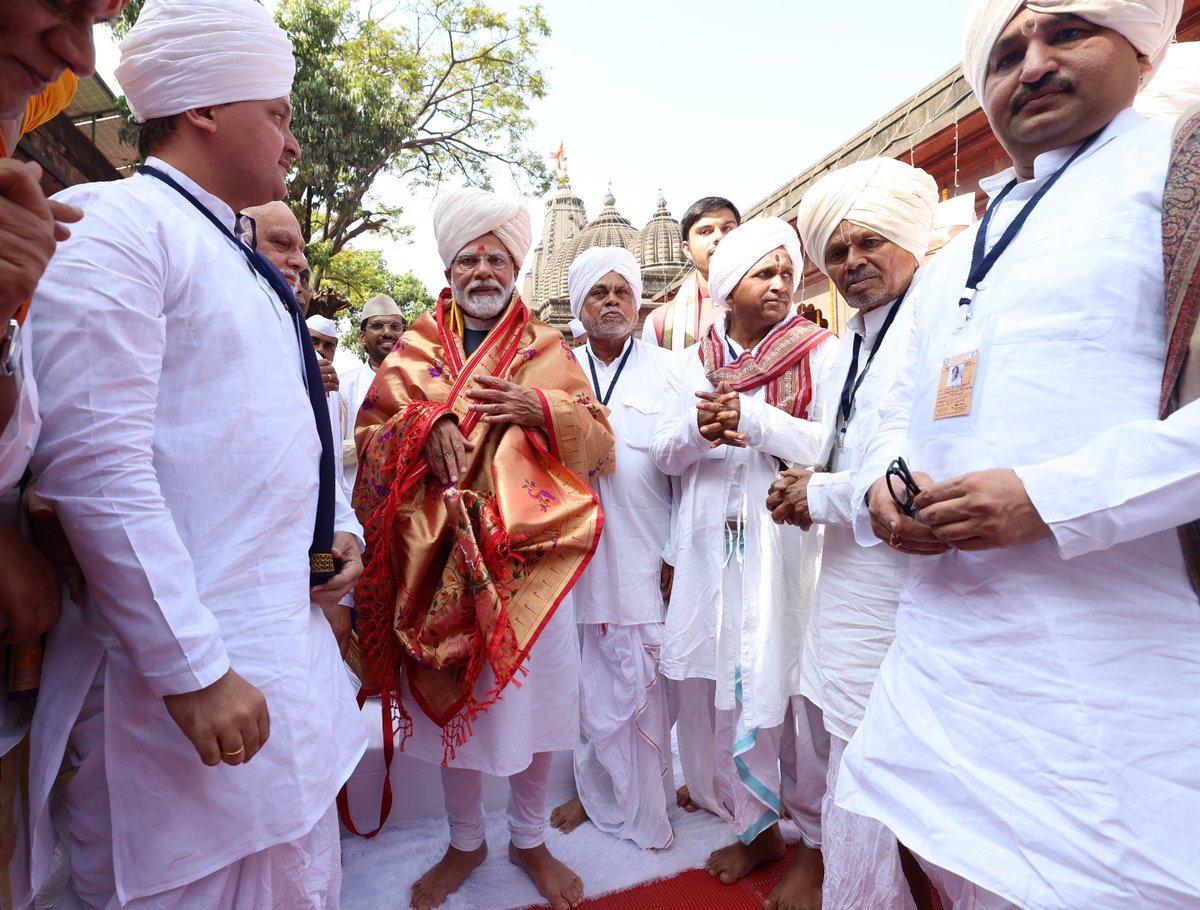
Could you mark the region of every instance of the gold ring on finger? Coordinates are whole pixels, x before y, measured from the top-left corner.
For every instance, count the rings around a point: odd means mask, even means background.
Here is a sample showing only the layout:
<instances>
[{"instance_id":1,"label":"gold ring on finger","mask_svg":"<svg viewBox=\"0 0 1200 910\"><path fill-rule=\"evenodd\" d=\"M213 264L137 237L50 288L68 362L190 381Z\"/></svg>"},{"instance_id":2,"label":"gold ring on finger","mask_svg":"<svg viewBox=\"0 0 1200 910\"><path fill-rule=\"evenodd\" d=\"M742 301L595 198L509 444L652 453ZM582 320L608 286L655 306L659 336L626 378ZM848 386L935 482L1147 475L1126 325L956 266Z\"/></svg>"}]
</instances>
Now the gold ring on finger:
<instances>
[{"instance_id":1,"label":"gold ring on finger","mask_svg":"<svg viewBox=\"0 0 1200 910\"><path fill-rule=\"evenodd\" d=\"M222 754L226 757L231 757L236 756L241 754L246 750L244 745L237 750L230 752L223 752Z\"/></svg>"}]
</instances>

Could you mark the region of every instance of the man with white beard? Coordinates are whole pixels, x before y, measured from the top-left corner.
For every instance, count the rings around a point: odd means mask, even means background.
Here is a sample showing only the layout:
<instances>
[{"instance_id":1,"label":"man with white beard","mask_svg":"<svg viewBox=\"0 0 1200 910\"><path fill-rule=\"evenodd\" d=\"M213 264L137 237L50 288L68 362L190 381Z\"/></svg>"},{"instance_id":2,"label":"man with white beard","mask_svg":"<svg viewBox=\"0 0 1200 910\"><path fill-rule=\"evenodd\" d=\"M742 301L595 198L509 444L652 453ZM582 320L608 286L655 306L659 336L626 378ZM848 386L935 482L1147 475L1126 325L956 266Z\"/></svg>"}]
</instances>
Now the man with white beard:
<instances>
[{"instance_id":1,"label":"man with white beard","mask_svg":"<svg viewBox=\"0 0 1200 910\"><path fill-rule=\"evenodd\" d=\"M380 684L385 725L396 710L409 751L441 766L450 843L445 855L414 884L411 905L419 910L438 906L486 857L481 774L507 776L510 784L508 859L523 869L553 908L564 910L583 899L583 882L545 848L544 835L551 752L578 745L578 642L571 612L558 606L595 550L602 521L598 504L586 479L611 468L612 432L562 334L536 319L513 290L531 241L529 214L523 206L473 188L443 195L434 213L434 229L450 286L441 293L436 310L417 319L379 370L358 414L357 433L360 461L355 500L366 529L370 559L356 596L364 672Z\"/></svg>"},{"instance_id":2,"label":"man with white beard","mask_svg":"<svg viewBox=\"0 0 1200 910\"><path fill-rule=\"evenodd\" d=\"M571 593L582 640L582 737L575 751L575 777L578 795L553 811L550 824L567 833L589 818L600 830L628 839L644 848L666 848L674 838L666 810L672 794L670 727L665 680L658 671L664 616L661 555L669 534L672 511L672 479L657 468L648 452L660 413L674 358L664 349L633 338L642 287L640 268L632 254L620 246L585 250L570 266L568 284L572 314L586 328L587 342L575 351L591 380L594 396L607 408L616 439L616 472L599 476L598 489L606 526L594 558Z\"/></svg>"}]
</instances>

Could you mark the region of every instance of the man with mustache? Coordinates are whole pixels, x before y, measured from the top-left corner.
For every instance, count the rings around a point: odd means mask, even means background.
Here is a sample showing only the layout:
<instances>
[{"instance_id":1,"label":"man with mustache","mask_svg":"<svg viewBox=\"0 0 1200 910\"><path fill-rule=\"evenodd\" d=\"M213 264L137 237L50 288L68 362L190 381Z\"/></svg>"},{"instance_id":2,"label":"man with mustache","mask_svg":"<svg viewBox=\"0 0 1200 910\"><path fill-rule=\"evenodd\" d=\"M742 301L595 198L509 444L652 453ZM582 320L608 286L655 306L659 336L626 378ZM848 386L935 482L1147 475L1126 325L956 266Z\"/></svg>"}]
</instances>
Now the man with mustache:
<instances>
[{"instance_id":1,"label":"man with mustache","mask_svg":"<svg viewBox=\"0 0 1200 910\"><path fill-rule=\"evenodd\" d=\"M445 855L413 885L411 907L422 910L440 905L487 856L481 774L507 776L510 782L508 859L524 870L553 909L564 910L581 902L584 887L578 876L548 852L544 840L551 751L577 746L579 650L573 615L558 606L596 548L602 518L590 483L597 473L612 470L613 434L571 350L558 331L534 318L515 291L518 273L531 245L530 213L522 206L480 189L445 193L434 210L434 229L450 286L441 293L435 312L421 315L384 363L359 412L357 434L361 465L354 497L367 534L369 563L356 594L363 669L381 685L387 741L395 705L405 749L440 766L451 839Z\"/></svg>"},{"instance_id":2,"label":"man with mustache","mask_svg":"<svg viewBox=\"0 0 1200 910\"><path fill-rule=\"evenodd\" d=\"M709 273L713 302L723 312L698 344L684 352L664 397L666 404L650 450L661 471L681 477L682 493L676 530L677 562L661 662L664 674L681 683L676 729L685 780L692 802L732 822L738 841L713 852L706 863L709 873L729 885L785 851L778 821L786 807L804 835L804 867L819 870L821 774L797 773L798 765L823 767L828 740L815 710L793 718L793 697L799 694L800 655L814 581L819 540L806 541L798 527L775 524L763 506L769 487L788 462L811 466L819 454L820 382L837 339L794 312L792 299L803 264L795 229L778 218L758 218L728 233L713 256Z\"/></svg>"},{"instance_id":3,"label":"man with mustache","mask_svg":"<svg viewBox=\"0 0 1200 910\"><path fill-rule=\"evenodd\" d=\"M890 331L903 331L907 314L904 305L933 229L938 193L936 182L926 173L892 158L875 158L853 164L823 177L805 192L797 216L797 226L809 255L855 311L823 388L825 421L818 472L792 467L772 486L767 502L775 520L825 530L817 601L805 638L801 682L804 697L819 709L831 742L822 820L824 882L816 887L790 871L778 887L773 909L869 907L873 910L901 910L912 907L912 898L900 868L895 837L876 821L838 809L833 803L841 754L861 720L879 666L894 634L895 610L910 558L890 548L863 548L856 545L851 524L853 476L872 437L879 403L888 388L876 356Z\"/></svg>"},{"instance_id":4,"label":"man with mustache","mask_svg":"<svg viewBox=\"0 0 1200 910\"><path fill-rule=\"evenodd\" d=\"M336 602L361 571L359 527L336 483L332 434L315 355L291 291L273 266L240 241L235 213L284 196L286 170L300 152L290 130L290 89L295 69L290 41L263 7L248 0L148 0L121 45L117 77L138 123L147 164L126 180L72 187L61 195L87 214L56 253L36 293L31 313L40 342L33 359L42 395L43 430L33 462L42 496L53 502L88 583L82 607L68 602L50 640L31 740L31 817L36 821L32 879L39 885L54 867L56 820L69 848L71 907L335 907L341 886L335 796L367 747L343 663L321 607ZM66 754L72 772L57 798L64 815L51 821L50 795ZM87 322L87 357L72 356Z\"/></svg>"},{"instance_id":5,"label":"man with mustache","mask_svg":"<svg viewBox=\"0 0 1200 910\"><path fill-rule=\"evenodd\" d=\"M401 309L389 295L379 294L366 301L360 315L359 339L367 356L367 361L358 363L339 373L340 388L349 409L347 431L343 441L344 480L347 490L353 491L358 469L358 455L354 434L358 412L380 366L407 328Z\"/></svg>"},{"instance_id":6,"label":"man with mustache","mask_svg":"<svg viewBox=\"0 0 1200 910\"><path fill-rule=\"evenodd\" d=\"M968 13L963 68L1014 168L983 182L992 199L984 220L942 249L912 294L912 330L887 337L890 392L855 491L859 540L912 554L891 648L882 664L865 718L845 753L836 800L846 809L881 820L921 859L950 907L963 908L1196 907L1200 896L1194 820L1200 816L1200 728L1192 721L1200 678L1200 602L1190 586L1176 527L1197 517L1200 411L1194 402L1159 421L1166 346L1163 205L1173 123L1143 118L1129 106L1166 52L1181 14L1179 0L976 0ZM954 365L961 366L961 383L948 384Z\"/></svg>"},{"instance_id":7,"label":"man with mustache","mask_svg":"<svg viewBox=\"0 0 1200 910\"><path fill-rule=\"evenodd\" d=\"M575 751L576 797L555 809L550 824L567 833L589 818L598 828L648 848L667 848L674 836L666 811L672 783L670 729L665 681L658 671L664 616L661 555L668 538L673 510L671 479L656 467L647 449L664 405L660 391L667 385L674 360L669 352L633 338L642 288L641 272L633 254L621 247L595 247L579 255L569 267L568 284L572 313L586 328L587 341L575 351L592 383L593 394L608 408L617 443L617 471L597 478L606 528L595 557L574 588L572 598L582 642L582 737Z\"/></svg>"}]
</instances>

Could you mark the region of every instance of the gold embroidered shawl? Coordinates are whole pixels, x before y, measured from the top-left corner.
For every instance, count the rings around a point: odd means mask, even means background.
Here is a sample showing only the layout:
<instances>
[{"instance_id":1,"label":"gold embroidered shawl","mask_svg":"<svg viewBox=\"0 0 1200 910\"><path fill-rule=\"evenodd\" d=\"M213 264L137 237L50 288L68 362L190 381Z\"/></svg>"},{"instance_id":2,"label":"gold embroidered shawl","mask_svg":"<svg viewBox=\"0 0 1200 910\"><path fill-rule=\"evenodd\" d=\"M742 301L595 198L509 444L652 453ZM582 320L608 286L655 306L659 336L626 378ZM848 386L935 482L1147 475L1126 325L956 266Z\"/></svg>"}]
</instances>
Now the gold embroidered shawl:
<instances>
[{"instance_id":1,"label":"gold embroidered shawl","mask_svg":"<svg viewBox=\"0 0 1200 910\"><path fill-rule=\"evenodd\" d=\"M467 359L460 338L446 328L447 293L434 314L420 316L383 363L358 415L356 434L360 464L354 499L367 539L367 564L356 593L363 664L397 699L400 668L422 710L442 728L448 756L469 737L472 717L492 703L517 672L536 638L593 554L602 526L602 513L587 478L612 468L613 434L562 334L533 318L519 299L514 300L477 351ZM501 376L539 392L548 430L482 422L469 408L465 392L480 373ZM421 452L434 420L451 413L475 448L468 454L469 468L457 485L440 485L429 471ZM477 697L473 688L486 661L495 670L496 688ZM399 707L401 727L407 729L405 708Z\"/></svg>"}]
</instances>

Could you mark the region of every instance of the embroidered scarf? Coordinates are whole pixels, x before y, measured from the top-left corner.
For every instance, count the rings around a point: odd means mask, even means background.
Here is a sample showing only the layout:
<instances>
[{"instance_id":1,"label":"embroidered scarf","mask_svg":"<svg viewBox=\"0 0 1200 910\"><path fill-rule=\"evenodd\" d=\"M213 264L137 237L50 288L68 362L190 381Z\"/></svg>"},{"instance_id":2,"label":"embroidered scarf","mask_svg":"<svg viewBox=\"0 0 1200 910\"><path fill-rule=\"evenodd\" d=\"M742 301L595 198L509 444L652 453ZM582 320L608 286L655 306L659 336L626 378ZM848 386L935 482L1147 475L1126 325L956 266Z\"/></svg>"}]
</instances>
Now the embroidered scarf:
<instances>
[{"instance_id":1,"label":"embroidered scarf","mask_svg":"<svg viewBox=\"0 0 1200 910\"><path fill-rule=\"evenodd\" d=\"M775 326L754 351L745 351L735 360L729 363L729 351L725 339L715 323L706 333L700 343L698 353L707 371L707 378L715 386L722 381L738 392L748 392L765 385L767 403L794 416L806 419L812 398L812 380L808 356L817 345L833 334L799 315L793 315Z\"/></svg>"},{"instance_id":2,"label":"embroidered scarf","mask_svg":"<svg viewBox=\"0 0 1200 910\"><path fill-rule=\"evenodd\" d=\"M1195 114L1176 133L1164 192L1162 220L1168 343L1160 401L1160 416L1164 418L1188 402L1181 399L1181 380L1186 369L1195 370L1196 366L1187 362L1200 319L1200 114ZM1200 518L1179 528L1179 536L1193 588L1200 594Z\"/></svg>"}]
</instances>

